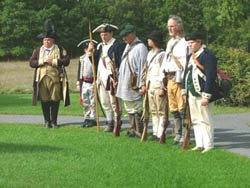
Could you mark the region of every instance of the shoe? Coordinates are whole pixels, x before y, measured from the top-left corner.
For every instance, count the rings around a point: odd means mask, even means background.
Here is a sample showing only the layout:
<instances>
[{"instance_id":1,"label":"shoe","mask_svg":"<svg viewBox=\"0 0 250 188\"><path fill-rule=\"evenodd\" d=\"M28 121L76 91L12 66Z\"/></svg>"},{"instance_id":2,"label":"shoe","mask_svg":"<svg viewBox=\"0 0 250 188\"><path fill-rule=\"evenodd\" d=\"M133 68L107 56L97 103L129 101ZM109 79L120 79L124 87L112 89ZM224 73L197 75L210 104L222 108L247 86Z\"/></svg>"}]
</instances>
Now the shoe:
<instances>
[{"instance_id":1,"label":"shoe","mask_svg":"<svg viewBox=\"0 0 250 188\"><path fill-rule=\"evenodd\" d=\"M151 141L159 141L159 138L155 135L153 135Z\"/></svg>"},{"instance_id":2,"label":"shoe","mask_svg":"<svg viewBox=\"0 0 250 188\"><path fill-rule=\"evenodd\" d=\"M95 120L88 120L88 121L85 125L86 128L92 127L96 125L97 124Z\"/></svg>"},{"instance_id":3,"label":"shoe","mask_svg":"<svg viewBox=\"0 0 250 188\"><path fill-rule=\"evenodd\" d=\"M175 140L174 141L172 144L173 145L178 145L179 142Z\"/></svg>"},{"instance_id":4,"label":"shoe","mask_svg":"<svg viewBox=\"0 0 250 188\"><path fill-rule=\"evenodd\" d=\"M83 128L84 128L88 122L87 118L86 120L85 118L81 126Z\"/></svg>"},{"instance_id":5,"label":"shoe","mask_svg":"<svg viewBox=\"0 0 250 188\"><path fill-rule=\"evenodd\" d=\"M183 142L179 142L178 144L179 146L183 146Z\"/></svg>"},{"instance_id":6,"label":"shoe","mask_svg":"<svg viewBox=\"0 0 250 188\"><path fill-rule=\"evenodd\" d=\"M194 151L197 151L203 149L201 147L196 146L190 150Z\"/></svg>"},{"instance_id":7,"label":"shoe","mask_svg":"<svg viewBox=\"0 0 250 188\"><path fill-rule=\"evenodd\" d=\"M104 130L104 132L113 132L113 128L115 127L111 126L108 125Z\"/></svg>"},{"instance_id":8,"label":"shoe","mask_svg":"<svg viewBox=\"0 0 250 188\"><path fill-rule=\"evenodd\" d=\"M52 128L58 128L60 127L56 124L58 123L53 122L55 123L52 122L51 124Z\"/></svg>"},{"instance_id":9,"label":"shoe","mask_svg":"<svg viewBox=\"0 0 250 188\"><path fill-rule=\"evenodd\" d=\"M201 153L206 153L213 149L214 148L208 148L204 149Z\"/></svg>"}]
</instances>

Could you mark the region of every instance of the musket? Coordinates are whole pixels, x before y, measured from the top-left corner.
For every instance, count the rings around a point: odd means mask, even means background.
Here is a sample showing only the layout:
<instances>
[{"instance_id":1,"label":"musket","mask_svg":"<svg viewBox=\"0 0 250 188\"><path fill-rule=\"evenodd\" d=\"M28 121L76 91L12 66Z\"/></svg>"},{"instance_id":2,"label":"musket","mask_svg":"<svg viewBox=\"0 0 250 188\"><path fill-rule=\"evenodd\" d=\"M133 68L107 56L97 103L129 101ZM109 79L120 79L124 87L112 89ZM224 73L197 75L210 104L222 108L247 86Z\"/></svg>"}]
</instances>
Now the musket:
<instances>
[{"instance_id":1,"label":"musket","mask_svg":"<svg viewBox=\"0 0 250 188\"><path fill-rule=\"evenodd\" d=\"M182 148L185 150L187 150L191 147L189 147L190 139L190 135L191 123L190 108L188 100L188 92L187 90L186 98L185 102L186 102L184 110L185 115L184 113L185 120L182 120L184 123L186 127L186 131L185 133L184 140ZM185 71L187 70L189 61L188 59L188 55L189 51L187 47L186 62ZM185 79L185 76L184 77Z\"/></svg>"},{"instance_id":2,"label":"musket","mask_svg":"<svg viewBox=\"0 0 250 188\"><path fill-rule=\"evenodd\" d=\"M148 92L149 85L150 83L147 86L147 88L143 102L143 112L141 120L142 120L144 128L143 127L143 132L141 138L141 142L147 140L148 125L149 119L149 107ZM146 65L145 74L145 81L147 81L146 76L147 78L148 70L148 65Z\"/></svg>"},{"instance_id":3,"label":"musket","mask_svg":"<svg viewBox=\"0 0 250 188\"><path fill-rule=\"evenodd\" d=\"M91 60L92 64L93 80L94 86L95 102L96 114L97 130L99 133L100 129L99 117L98 104L98 95L97 90L96 75L96 70L94 58L94 53L95 52L91 51ZM92 43L93 40L91 28L91 24L89 22L89 34L90 42Z\"/></svg>"},{"instance_id":4,"label":"musket","mask_svg":"<svg viewBox=\"0 0 250 188\"><path fill-rule=\"evenodd\" d=\"M190 134L191 122L190 109L188 101L188 93L186 98L185 113L185 124L186 130L183 144L182 148L185 150L189 150L190 149L189 145L190 141Z\"/></svg>"},{"instance_id":5,"label":"musket","mask_svg":"<svg viewBox=\"0 0 250 188\"><path fill-rule=\"evenodd\" d=\"M168 98L168 94L166 91L166 100L164 108L164 120L163 125L164 125L163 129L162 134L159 139L159 143L162 144L166 142L166 130L168 126L169 122L169 103ZM167 87L167 85L168 81L166 75L164 79L164 85L166 89Z\"/></svg>"},{"instance_id":6,"label":"musket","mask_svg":"<svg viewBox=\"0 0 250 188\"><path fill-rule=\"evenodd\" d=\"M146 141L147 139L148 126L149 118L149 108L148 95L148 91L146 91L145 97L143 103L143 108L144 108L142 117L143 125L144 125L143 132L141 137L141 141Z\"/></svg>"},{"instance_id":7,"label":"musket","mask_svg":"<svg viewBox=\"0 0 250 188\"><path fill-rule=\"evenodd\" d=\"M117 96L116 98L117 87L113 88L113 94L115 98L115 107L116 117L116 121L113 131L114 136L116 137L120 136L121 122L120 112L119 107L119 100ZM113 55L113 56L111 60L111 66L112 64L111 68L113 77L113 82L117 83L118 82L117 75L117 69L115 60L114 56L114 52Z\"/></svg>"}]
</instances>

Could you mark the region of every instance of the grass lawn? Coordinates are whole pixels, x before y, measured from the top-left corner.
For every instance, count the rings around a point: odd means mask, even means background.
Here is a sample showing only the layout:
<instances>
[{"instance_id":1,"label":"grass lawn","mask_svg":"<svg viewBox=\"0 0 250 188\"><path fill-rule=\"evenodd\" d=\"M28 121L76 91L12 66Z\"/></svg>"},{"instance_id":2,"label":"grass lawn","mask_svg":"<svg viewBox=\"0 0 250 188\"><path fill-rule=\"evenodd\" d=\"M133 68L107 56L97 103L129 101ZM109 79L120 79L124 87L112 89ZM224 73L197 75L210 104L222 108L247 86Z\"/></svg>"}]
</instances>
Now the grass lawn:
<instances>
[{"instance_id":1,"label":"grass lawn","mask_svg":"<svg viewBox=\"0 0 250 188\"><path fill-rule=\"evenodd\" d=\"M0 130L1 134L0 139L0 187L23 187L27 188L32 187L51 187L55 188L80 187L92 188L97 187L103 188L122 187L126 188L130 187L163 188L169 187L182 188L206 187L209 188L240 187L244 188L249 187L250 183L249 173L250 165L250 160L245 157L230 153L221 149L215 149L209 153L203 154L199 152L185 151L178 147L171 145L172 139L167 139L167 143L163 145L150 141L142 143L137 139L132 139L126 138L124 130L119 138L114 138L112 134L102 132L97 133L95 128L85 129L74 126L69 126L54 130L47 130L42 127L44 126L19 124L0 124Z\"/></svg>"}]
</instances>

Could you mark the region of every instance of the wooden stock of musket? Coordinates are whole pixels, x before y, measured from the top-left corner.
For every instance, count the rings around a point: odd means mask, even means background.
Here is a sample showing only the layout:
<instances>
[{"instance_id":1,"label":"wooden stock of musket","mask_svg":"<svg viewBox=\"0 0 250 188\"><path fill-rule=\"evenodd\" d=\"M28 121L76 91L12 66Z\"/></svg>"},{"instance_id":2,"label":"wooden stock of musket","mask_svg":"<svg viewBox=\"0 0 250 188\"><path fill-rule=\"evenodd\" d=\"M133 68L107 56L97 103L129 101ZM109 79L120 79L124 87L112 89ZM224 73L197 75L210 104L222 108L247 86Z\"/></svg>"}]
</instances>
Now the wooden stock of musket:
<instances>
[{"instance_id":1,"label":"wooden stock of musket","mask_svg":"<svg viewBox=\"0 0 250 188\"><path fill-rule=\"evenodd\" d=\"M190 141L190 134L191 122L190 109L188 101L188 94L186 100L185 115L185 122L186 130L183 144L182 148L185 150L189 150L190 149L189 145Z\"/></svg>"},{"instance_id":2,"label":"wooden stock of musket","mask_svg":"<svg viewBox=\"0 0 250 188\"><path fill-rule=\"evenodd\" d=\"M96 114L97 130L99 133L100 129L99 117L98 104L98 95L97 91L96 76L96 70L94 58L94 53L95 52L91 51L91 60L92 64L93 80L94 86L95 102ZM93 40L91 28L90 22L89 24L89 35L90 41L92 44Z\"/></svg>"},{"instance_id":3,"label":"wooden stock of musket","mask_svg":"<svg viewBox=\"0 0 250 188\"><path fill-rule=\"evenodd\" d=\"M116 120L115 125L113 131L114 136L116 137L120 136L121 122L120 112L119 107L119 100L117 96L116 98L117 87L114 87L114 92L113 92L115 99L115 104ZM117 69L115 60L114 55L114 53L111 61L112 68L111 66L113 76L113 80L116 84L118 82L117 75Z\"/></svg>"},{"instance_id":4,"label":"wooden stock of musket","mask_svg":"<svg viewBox=\"0 0 250 188\"><path fill-rule=\"evenodd\" d=\"M166 100L164 110L165 110L164 117L164 126L162 134L159 140L159 143L162 144L166 142L166 130L168 126L169 122L169 105L168 98L168 94L166 91L165 96L166 94ZM167 84L168 82L167 77L165 77L165 81L164 84L166 87L167 89Z\"/></svg>"},{"instance_id":5,"label":"wooden stock of musket","mask_svg":"<svg viewBox=\"0 0 250 188\"><path fill-rule=\"evenodd\" d=\"M143 121L143 127L144 125L143 132L141 138L141 142L146 141L147 139L148 126L149 118L149 105L148 94L148 90L150 82L147 84L146 85L146 91L143 103L143 112L141 120ZM144 71L145 78L144 76L145 83L146 81L147 83L147 78L148 70L149 68L147 64L146 67Z\"/></svg>"},{"instance_id":6,"label":"wooden stock of musket","mask_svg":"<svg viewBox=\"0 0 250 188\"><path fill-rule=\"evenodd\" d=\"M148 125L149 117L149 106L148 95L148 91L146 91L146 92L143 105L144 111L142 116L143 126L144 124L143 132L141 138L141 140L142 142L147 140Z\"/></svg>"}]
</instances>

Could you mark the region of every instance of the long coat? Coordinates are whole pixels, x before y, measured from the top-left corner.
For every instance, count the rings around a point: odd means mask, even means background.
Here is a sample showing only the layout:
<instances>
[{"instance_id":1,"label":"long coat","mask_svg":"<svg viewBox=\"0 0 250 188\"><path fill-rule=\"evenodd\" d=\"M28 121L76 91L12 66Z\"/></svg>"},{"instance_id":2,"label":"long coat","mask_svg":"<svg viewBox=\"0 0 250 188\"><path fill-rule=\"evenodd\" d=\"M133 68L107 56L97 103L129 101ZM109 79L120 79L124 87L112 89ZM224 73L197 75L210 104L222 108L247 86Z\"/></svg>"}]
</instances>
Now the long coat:
<instances>
[{"instance_id":1,"label":"long coat","mask_svg":"<svg viewBox=\"0 0 250 188\"><path fill-rule=\"evenodd\" d=\"M60 59L57 60L57 68L59 72L61 89L61 96L63 97L60 99L64 101L64 106L66 106L70 105L69 91L69 87L68 80L66 72L65 67L69 65L70 61L69 55L67 54L66 50L61 47L59 47L60 51ZM40 48L42 47L37 47L33 52L33 53L29 61L30 67L35 68L34 75L33 84L33 88L32 105L36 105L37 104L37 100L40 100L39 95L39 84L37 80L36 80L38 68L42 65L39 65L39 58Z\"/></svg>"}]
</instances>

